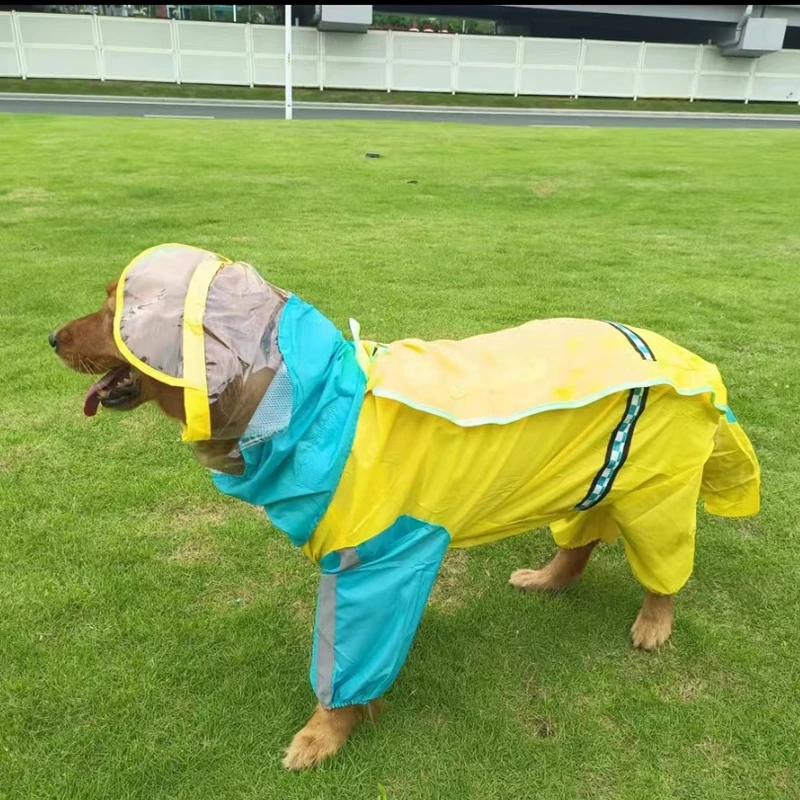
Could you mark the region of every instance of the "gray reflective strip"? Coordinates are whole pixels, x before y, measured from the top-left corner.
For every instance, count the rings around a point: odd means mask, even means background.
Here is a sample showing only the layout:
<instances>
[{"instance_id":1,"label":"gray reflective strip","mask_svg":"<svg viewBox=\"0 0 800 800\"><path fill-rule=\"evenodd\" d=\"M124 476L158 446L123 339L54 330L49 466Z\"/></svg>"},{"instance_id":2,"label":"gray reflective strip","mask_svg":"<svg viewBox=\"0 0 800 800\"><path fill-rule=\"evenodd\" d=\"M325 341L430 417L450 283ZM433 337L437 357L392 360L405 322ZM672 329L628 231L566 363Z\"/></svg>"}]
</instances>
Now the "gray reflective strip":
<instances>
[{"instance_id":1,"label":"gray reflective strip","mask_svg":"<svg viewBox=\"0 0 800 800\"><path fill-rule=\"evenodd\" d=\"M333 686L335 619L336 611L336 584L337 576L333 574L322 574L320 581L317 620L317 660L316 693L321 704L326 707L331 706Z\"/></svg>"},{"instance_id":2,"label":"gray reflective strip","mask_svg":"<svg viewBox=\"0 0 800 800\"><path fill-rule=\"evenodd\" d=\"M358 566L361 562L355 547L345 548L338 551L340 556L340 563L339 567L341 571Z\"/></svg>"},{"instance_id":3,"label":"gray reflective strip","mask_svg":"<svg viewBox=\"0 0 800 800\"><path fill-rule=\"evenodd\" d=\"M336 619L336 606L337 574L329 574L323 573L320 578L318 607L316 624L317 634L316 694L322 706L329 707L332 701L333 687L333 674L335 663L334 650ZM355 547L338 550L340 559L339 570L341 571L357 567L361 562Z\"/></svg>"}]
</instances>

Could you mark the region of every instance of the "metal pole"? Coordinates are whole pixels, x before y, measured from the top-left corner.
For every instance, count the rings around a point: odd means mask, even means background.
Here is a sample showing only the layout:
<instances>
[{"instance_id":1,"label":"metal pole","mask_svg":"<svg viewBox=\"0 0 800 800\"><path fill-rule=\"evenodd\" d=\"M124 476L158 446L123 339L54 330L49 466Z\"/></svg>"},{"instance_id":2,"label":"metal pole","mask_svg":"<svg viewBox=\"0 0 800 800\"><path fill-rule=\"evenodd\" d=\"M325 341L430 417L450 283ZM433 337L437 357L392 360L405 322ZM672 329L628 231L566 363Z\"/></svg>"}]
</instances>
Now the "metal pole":
<instances>
[{"instance_id":1,"label":"metal pole","mask_svg":"<svg viewBox=\"0 0 800 800\"><path fill-rule=\"evenodd\" d=\"M292 120L292 63L291 59L292 45L292 5L286 5L285 8L285 120Z\"/></svg>"}]
</instances>

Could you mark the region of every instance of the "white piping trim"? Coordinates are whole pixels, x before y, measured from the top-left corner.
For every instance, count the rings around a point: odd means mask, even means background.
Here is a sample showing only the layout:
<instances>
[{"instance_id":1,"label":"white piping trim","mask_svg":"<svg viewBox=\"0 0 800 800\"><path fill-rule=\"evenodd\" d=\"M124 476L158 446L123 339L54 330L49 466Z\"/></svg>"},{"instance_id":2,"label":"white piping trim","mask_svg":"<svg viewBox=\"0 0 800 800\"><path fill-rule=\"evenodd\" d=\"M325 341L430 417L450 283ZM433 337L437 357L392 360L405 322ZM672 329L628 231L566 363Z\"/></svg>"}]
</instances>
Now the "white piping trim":
<instances>
[{"instance_id":1,"label":"white piping trim","mask_svg":"<svg viewBox=\"0 0 800 800\"><path fill-rule=\"evenodd\" d=\"M694 396L702 394L711 394L712 403L720 412L725 413L729 421L736 421L730 406L716 403L713 399L717 393L712 387L706 386L695 389L680 389L669 379L653 379L648 381L640 381L614 386L595 394L572 401L545 404L533 407L505 417L487 417L465 420L458 419L435 407L413 402L393 392L380 389L368 390L375 396L395 401L419 411L443 418L461 427L469 428L492 424L502 425L509 424L534 415L548 411L581 408L615 393L641 388L663 385L671 386L681 396Z\"/></svg>"}]
</instances>

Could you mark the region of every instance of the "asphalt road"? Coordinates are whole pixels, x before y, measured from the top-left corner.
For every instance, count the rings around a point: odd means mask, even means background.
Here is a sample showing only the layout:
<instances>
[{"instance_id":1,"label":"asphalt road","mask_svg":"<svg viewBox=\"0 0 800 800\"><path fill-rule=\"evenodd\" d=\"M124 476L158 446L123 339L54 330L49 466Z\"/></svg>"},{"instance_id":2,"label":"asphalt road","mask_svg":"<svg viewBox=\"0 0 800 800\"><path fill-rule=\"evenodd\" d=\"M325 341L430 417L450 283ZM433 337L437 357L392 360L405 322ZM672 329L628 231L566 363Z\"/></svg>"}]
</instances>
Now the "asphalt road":
<instances>
[{"instance_id":1,"label":"asphalt road","mask_svg":"<svg viewBox=\"0 0 800 800\"><path fill-rule=\"evenodd\" d=\"M381 106L362 104L318 103L296 103L293 118L303 120L362 120L450 122L472 124L582 128L587 127L711 128L786 128L800 130L800 115L731 114L691 112L585 111L488 109L406 106ZM42 95L19 95L7 93L0 95L0 113L32 113L97 116L130 116L150 118L248 119L283 119L284 113L283 104L278 102L205 100Z\"/></svg>"}]
</instances>

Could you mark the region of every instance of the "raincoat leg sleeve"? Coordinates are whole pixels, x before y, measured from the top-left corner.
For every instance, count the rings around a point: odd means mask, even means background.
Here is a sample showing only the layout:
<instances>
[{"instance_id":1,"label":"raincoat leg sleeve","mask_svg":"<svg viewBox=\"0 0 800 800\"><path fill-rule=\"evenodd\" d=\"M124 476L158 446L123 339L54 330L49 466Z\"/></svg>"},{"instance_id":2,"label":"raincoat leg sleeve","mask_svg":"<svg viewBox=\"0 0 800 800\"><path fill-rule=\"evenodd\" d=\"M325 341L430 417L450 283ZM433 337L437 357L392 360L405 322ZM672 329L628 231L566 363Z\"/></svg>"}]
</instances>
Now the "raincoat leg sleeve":
<instances>
[{"instance_id":1,"label":"raincoat leg sleeve","mask_svg":"<svg viewBox=\"0 0 800 800\"><path fill-rule=\"evenodd\" d=\"M382 696L392 685L406 658L450 539L449 533L442 527L403 516L381 534L357 546L328 553L320 561L322 572L319 589L310 678L319 701L326 709L366 703Z\"/></svg>"},{"instance_id":2,"label":"raincoat leg sleeve","mask_svg":"<svg viewBox=\"0 0 800 800\"><path fill-rule=\"evenodd\" d=\"M707 511L712 514L725 517L742 517L756 515L760 509L760 468L752 444L740 425L723 417L720 421L715 438L713 451L704 468L701 494Z\"/></svg>"},{"instance_id":3,"label":"raincoat leg sleeve","mask_svg":"<svg viewBox=\"0 0 800 800\"><path fill-rule=\"evenodd\" d=\"M620 528L625 545L626 556L635 577L643 587L654 594L665 595L675 594L684 586L693 569L697 520L697 506L703 474L701 467L692 471L673 476L667 476L644 485L614 500L610 512Z\"/></svg>"},{"instance_id":4,"label":"raincoat leg sleeve","mask_svg":"<svg viewBox=\"0 0 800 800\"><path fill-rule=\"evenodd\" d=\"M619 528L610 515L607 507L601 506L582 511L575 511L550 525L552 535L556 544L561 548L570 549L581 547L598 540L609 544L615 542L619 535Z\"/></svg>"}]
</instances>

